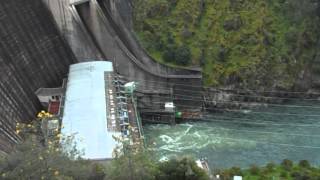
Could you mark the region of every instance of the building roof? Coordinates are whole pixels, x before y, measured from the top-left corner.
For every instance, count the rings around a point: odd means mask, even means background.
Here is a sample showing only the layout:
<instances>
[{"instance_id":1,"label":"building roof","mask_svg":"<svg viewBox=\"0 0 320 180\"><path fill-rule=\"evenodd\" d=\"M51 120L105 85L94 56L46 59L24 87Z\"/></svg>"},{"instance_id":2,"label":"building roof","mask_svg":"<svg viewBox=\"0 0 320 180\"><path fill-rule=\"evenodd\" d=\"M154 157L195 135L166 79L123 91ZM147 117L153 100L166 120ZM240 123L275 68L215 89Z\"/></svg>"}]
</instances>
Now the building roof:
<instances>
[{"instance_id":1,"label":"building roof","mask_svg":"<svg viewBox=\"0 0 320 180\"><path fill-rule=\"evenodd\" d=\"M66 96L62 123L63 127L61 131L63 135L69 135L74 134L76 143L77 149L84 152L83 158L90 159L108 159L112 158L113 150L117 144L113 137L114 135L118 136L120 132L114 132L108 131L107 114L107 108L106 87L107 89L104 77L104 72L109 71L113 71L112 64L111 62L103 61L94 61L92 62L87 62L71 65L68 78Z\"/></svg>"},{"instance_id":2,"label":"building roof","mask_svg":"<svg viewBox=\"0 0 320 180\"><path fill-rule=\"evenodd\" d=\"M59 88L40 88L34 93L38 96L49 96L62 95L64 91L65 90L61 87Z\"/></svg>"}]
</instances>

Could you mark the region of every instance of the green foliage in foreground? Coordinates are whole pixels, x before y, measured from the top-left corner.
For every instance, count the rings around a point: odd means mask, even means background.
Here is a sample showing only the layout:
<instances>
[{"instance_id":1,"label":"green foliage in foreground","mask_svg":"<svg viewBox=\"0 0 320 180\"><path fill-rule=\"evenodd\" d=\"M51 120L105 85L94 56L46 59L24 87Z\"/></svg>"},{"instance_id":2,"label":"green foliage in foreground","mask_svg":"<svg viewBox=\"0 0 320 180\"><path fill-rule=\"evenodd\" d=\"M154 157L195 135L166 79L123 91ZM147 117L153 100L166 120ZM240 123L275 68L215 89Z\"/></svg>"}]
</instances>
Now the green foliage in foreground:
<instances>
[{"instance_id":1,"label":"green foliage in foreground","mask_svg":"<svg viewBox=\"0 0 320 180\"><path fill-rule=\"evenodd\" d=\"M280 165L277 165L273 163L269 163L264 167L260 167L253 165L248 169L241 169L237 167L233 167L229 169L217 171L215 174L219 174L223 180L227 180L232 179L233 176L237 175L242 176L246 180L281 180L279 179L288 180L316 180L320 179L320 168L312 167L307 160L301 160L298 164L294 164L291 160L284 159Z\"/></svg>"},{"instance_id":2,"label":"green foliage in foreground","mask_svg":"<svg viewBox=\"0 0 320 180\"><path fill-rule=\"evenodd\" d=\"M183 158L184 159L176 160L178 159L173 159L167 162L160 163L159 166L160 173L157 177L156 179L161 180L205 180L209 179L207 174L201 169L197 166L193 159Z\"/></svg>"},{"instance_id":3,"label":"green foliage in foreground","mask_svg":"<svg viewBox=\"0 0 320 180\"><path fill-rule=\"evenodd\" d=\"M67 179L92 179L103 178L104 175L102 166L93 163L86 160L78 159L71 160L69 156L63 152L59 150L48 148L36 143L32 140L27 140L27 141L17 146L14 152L13 152L6 158L1 160L0 164L0 169L1 179Z\"/></svg>"},{"instance_id":4,"label":"green foliage in foreground","mask_svg":"<svg viewBox=\"0 0 320 180\"><path fill-rule=\"evenodd\" d=\"M72 159L65 153L61 151L50 150L42 145L33 146L33 141L28 140L17 146L14 152L4 159L0 160L0 171L1 179L15 180L16 179L48 179L79 180L83 179L110 180L208 180L209 178L207 174L201 169L196 166L194 160L186 158L183 158L179 160L175 159L161 163L153 161L148 154L142 153L133 154L129 156L125 155L117 158L108 163L103 166L103 165L78 158L76 159Z\"/></svg>"},{"instance_id":5,"label":"green foliage in foreground","mask_svg":"<svg viewBox=\"0 0 320 180\"><path fill-rule=\"evenodd\" d=\"M46 143L40 127L41 121L38 119L29 124L20 124L16 131L25 139L18 144L10 154L0 159L0 179L7 179L11 180L22 179L59 179L68 180L75 179L79 180L84 179L104 179L104 167L98 164L80 158L81 152L76 149L71 137L69 138L60 137L58 133L48 141Z\"/></svg>"},{"instance_id":6,"label":"green foliage in foreground","mask_svg":"<svg viewBox=\"0 0 320 180\"><path fill-rule=\"evenodd\" d=\"M208 176L204 171L197 167L195 161L189 158L175 159L161 163L153 160L149 152L142 151L133 153L133 151L127 150L126 154L120 156L109 162L103 164L86 160L80 158L81 153L76 148L76 144L74 144L72 138L61 139L59 134L45 143L39 125L41 121L37 120L31 124L22 125L19 131L25 140L16 146L14 150L9 155L0 158L0 179L8 180L25 179L43 179L72 180L104 180L169 180L208 180Z\"/></svg>"},{"instance_id":7,"label":"green foliage in foreground","mask_svg":"<svg viewBox=\"0 0 320 180\"><path fill-rule=\"evenodd\" d=\"M237 84L245 87L249 86L252 88L261 86L268 87L288 88L294 85L296 80L311 71L320 71L314 64L317 58L317 52L320 48L319 38L320 34L319 28L320 2L315 0L215 0L134 0L134 26L136 33L142 44L154 58L163 63L177 65L202 65L206 85L222 85ZM176 56L180 46L190 50L191 55Z\"/></svg>"},{"instance_id":8,"label":"green foliage in foreground","mask_svg":"<svg viewBox=\"0 0 320 180\"><path fill-rule=\"evenodd\" d=\"M174 159L164 162L156 162L151 159L150 155L146 152L142 152L134 155L128 156L129 155L122 156L116 159L111 162L110 166L107 167L106 175L106 179L115 180L176 180L209 180L208 174L198 167L193 159L188 158Z\"/></svg>"}]
</instances>

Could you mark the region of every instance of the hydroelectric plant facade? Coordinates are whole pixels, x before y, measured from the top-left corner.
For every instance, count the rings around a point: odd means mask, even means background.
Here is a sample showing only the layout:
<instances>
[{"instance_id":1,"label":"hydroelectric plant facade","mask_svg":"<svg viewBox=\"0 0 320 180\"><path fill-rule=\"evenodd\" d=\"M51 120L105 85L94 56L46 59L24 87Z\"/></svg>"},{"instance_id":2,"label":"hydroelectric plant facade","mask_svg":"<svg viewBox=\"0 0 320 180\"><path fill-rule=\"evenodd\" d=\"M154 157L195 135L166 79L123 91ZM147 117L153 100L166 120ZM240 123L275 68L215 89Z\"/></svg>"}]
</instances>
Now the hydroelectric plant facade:
<instances>
[{"instance_id":1,"label":"hydroelectric plant facade","mask_svg":"<svg viewBox=\"0 0 320 180\"><path fill-rule=\"evenodd\" d=\"M135 101L134 92L135 87L134 82L126 83L118 78L118 75L113 72L112 62L106 61L91 61L89 62L84 62L71 65L67 79L64 79L62 87L58 88L41 88L37 91L37 95L40 101L49 112L42 111L38 115L41 120L41 127L45 138L44 143L50 142L56 135L60 134L62 138L60 139L63 143L65 138L71 137L74 142L77 149L82 152L80 157L96 161L106 161L115 157L120 153L122 148L140 149L144 144L144 139L143 132ZM127 145L121 145L122 143Z\"/></svg>"}]
</instances>

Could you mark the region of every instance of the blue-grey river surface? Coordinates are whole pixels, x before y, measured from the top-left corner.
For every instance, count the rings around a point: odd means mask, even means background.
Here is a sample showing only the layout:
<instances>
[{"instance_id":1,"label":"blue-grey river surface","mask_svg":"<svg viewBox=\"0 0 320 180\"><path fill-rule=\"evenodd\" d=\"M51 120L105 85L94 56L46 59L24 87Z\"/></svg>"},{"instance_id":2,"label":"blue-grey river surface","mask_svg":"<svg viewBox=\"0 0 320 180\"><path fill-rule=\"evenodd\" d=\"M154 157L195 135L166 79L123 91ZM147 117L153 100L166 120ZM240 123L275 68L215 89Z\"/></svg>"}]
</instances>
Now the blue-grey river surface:
<instances>
[{"instance_id":1,"label":"blue-grey river surface","mask_svg":"<svg viewBox=\"0 0 320 180\"><path fill-rule=\"evenodd\" d=\"M263 165L269 162L279 162L285 158L297 161L305 159L316 165L320 165L320 103L313 103L306 101L305 102L293 103L277 106L247 110L236 112L212 113L208 115L203 119L207 121L187 122L173 126L165 125L146 125L144 129L149 147L154 150L158 160L181 155L193 156L194 158L207 157L211 168L225 168L234 166L247 167L253 164Z\"/></svg>"}]
</instances>

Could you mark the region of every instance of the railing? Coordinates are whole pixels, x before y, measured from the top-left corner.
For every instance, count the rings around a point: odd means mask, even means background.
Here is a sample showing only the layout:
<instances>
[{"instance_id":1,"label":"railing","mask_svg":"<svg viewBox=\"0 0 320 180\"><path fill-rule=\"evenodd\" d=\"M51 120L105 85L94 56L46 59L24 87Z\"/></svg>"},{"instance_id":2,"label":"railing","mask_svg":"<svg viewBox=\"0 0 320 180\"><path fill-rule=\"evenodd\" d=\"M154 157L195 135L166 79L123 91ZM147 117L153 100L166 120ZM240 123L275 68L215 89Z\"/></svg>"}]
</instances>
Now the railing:
<instances>
[{"instance_id":1,"label":"railing","mask_svg":"<svg viewBox=\"0 0 320 180\"><path fill-rule=\"evenodd\" d=\"M145 141L143 129L141 119L138 112L136 99L134 97L132 93L131 97L135 113L136 119L136 120L138 127L140 138L144 139L143 140L143 144L146 145L146 142Z\"/></svg>"}]
</instances>

